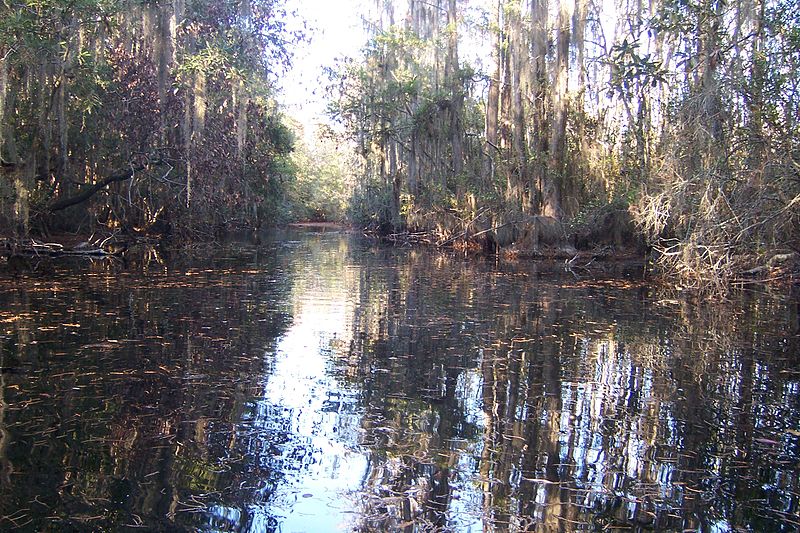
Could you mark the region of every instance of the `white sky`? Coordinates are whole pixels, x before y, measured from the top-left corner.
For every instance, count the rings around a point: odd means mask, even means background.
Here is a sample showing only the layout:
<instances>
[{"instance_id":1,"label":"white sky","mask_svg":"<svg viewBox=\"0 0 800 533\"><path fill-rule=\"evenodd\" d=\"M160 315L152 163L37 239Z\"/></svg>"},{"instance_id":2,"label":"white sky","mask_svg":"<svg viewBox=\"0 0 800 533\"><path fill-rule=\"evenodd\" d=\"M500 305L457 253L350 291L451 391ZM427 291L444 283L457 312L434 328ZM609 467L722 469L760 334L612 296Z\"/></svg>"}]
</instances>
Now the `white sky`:
<instances>
[{"instance_id":1,"label":"white sky","mask_svg":"<svg viewBox=\"0 0 800 533\"><path fill-rule=\"evenodd\" d=\"M322 67L333 66L335 59L342 56L355 56L366 41L367 37L362 25L361 16L364 12L362 0L287 0L287 9L297 11L299 20L306 20L308 25L306 32L311 42L297 45L295 49L294 67L281 82L283 94L281 99L288 114L307 126L318 123L325 110L324 89L326 82Z\"/></svg>"},{"instance_id":2,"label":"white sky","mask_svg":"<svg viewBox=\"0 0 800 533\"><path fill-rule=\"evenodd\" d=\"M328 121L325 115L325 88L327 80L322 67L333 67L336 59L344 56L353 57L357 56L369 37L363 26L362 15L374 16L375 0L286 0L286 6L289 12L295 11L298 17L289 20L294 29L300 29L304 20L308 24L304 31L311 42L294 45L294 67L280 82L282 94L279 98L287 114L305 126L307 135L311 135L315 124ZM462 30L459 54L461 60L479 69L487 68L489 51L484 35L471 33L466 25ZM469 19L480 16L479 12L491 12L490 3L485 0L475 0L461 3L461 16ZM612 36L616 15L615 2L601 0L602 10L602 22L607 36Z\"/></svg>"}]
</instances>

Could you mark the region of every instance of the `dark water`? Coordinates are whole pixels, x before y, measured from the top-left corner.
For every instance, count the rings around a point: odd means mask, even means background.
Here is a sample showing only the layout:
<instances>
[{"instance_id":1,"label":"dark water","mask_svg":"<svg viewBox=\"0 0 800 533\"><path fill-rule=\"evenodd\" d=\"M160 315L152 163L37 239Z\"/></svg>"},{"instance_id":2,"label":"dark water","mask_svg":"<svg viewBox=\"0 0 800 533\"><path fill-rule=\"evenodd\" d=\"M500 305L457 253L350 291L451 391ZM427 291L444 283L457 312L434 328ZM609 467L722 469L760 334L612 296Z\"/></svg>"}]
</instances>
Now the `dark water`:
<instances>
[{"instance_id":1,"label":"dark water","mask_svg":"<svg viewBox=\"0 0 800 533\"><path fill-rule=\"evenodd\" d=\"M127 264L57 263L36 274L0 280L0 529L42 531L561 531L797 531L800 494L800 366L797 303L787 298L742 295L724 305L707 305L648 288L634 279L592 282L568 274L539 273L532 264L504 265L421 250L381 249L340 234L290 234L258 248L245 246Z\"/></svg>"}]
</instances>

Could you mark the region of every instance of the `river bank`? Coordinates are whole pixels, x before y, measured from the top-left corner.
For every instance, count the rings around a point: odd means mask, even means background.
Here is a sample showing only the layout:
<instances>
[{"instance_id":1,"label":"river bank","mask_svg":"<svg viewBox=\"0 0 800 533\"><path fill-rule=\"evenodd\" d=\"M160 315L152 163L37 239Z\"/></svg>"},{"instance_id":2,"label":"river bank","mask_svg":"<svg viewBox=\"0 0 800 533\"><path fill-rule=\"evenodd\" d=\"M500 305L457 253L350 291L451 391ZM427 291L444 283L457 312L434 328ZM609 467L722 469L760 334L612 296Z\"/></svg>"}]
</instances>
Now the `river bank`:
<instances>
[{"instance_id":1,"label":"river bank","mask_svg":"<svg viewBox=\"0 0 800 533\"><path fill-rule=\"evenodd\" d=\"M728 290L762 284L796 292L800 289L800 257L796 252L774 253L768 256L733 258L731 262L736 264L734 275L728 276L723 286L718 279L710 277L706 286L697 280L690 283L678 272L664 270L658 263L659 251L645 246L626 232L625 237L591 243L583 237L581 250L575 247L579 240L574 233L569 239L562 229L559 234L553 227L536 235L535 229L503 228L457 234L431 231L408 231L388 233L355 228L344 223L305 221L284 225L289 230L326 233L331 232L356 233L391 246L408 247L418 246L450 250L475 258L490 257L505 261L534 262L543 269L569 272L578 277L618 273L625 279L633 274L654 284L671 285L687 290L693 289L724 295ZM50 271L50 261L63 257L107 258L123 261L128 257L169 249L177 251L188 248L212 248L230 240L258 243L280 229L276 227L258 232L236 232L223 236L217 241L181 243L162 236L109 234L105 235L57 234L42 238L15 239L0 237L0 270L16 277L27 272ZM497 245L504 238L505 246Z\"/></svg>"}]
</instances>

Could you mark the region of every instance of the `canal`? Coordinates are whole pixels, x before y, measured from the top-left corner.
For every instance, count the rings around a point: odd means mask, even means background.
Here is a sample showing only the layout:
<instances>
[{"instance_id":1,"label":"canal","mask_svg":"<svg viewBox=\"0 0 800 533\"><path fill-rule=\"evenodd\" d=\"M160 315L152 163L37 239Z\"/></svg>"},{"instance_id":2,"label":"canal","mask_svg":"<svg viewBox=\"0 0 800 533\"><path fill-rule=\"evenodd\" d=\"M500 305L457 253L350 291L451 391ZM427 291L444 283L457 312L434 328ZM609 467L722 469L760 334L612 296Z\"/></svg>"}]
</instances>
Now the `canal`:
<instances>
[{"instance_id":1,"label":"canal","mask_svg":"<svg viewBox=\"0 0 800 533\"><path fill-rule=\"evenodd\" d=\"M786 296L744 290L722 303L647 284L638 270L591 265L589 270L565 271L563 266L497 262L428 249L386 248L344 232L285 231L259 245L235 244L166 255L151 251L126 261L43 261L24 273L0 278L0 530L59 531L653 531L796 531L800 526L800 358L797 302Z\"/></svg>"}]
</instances>

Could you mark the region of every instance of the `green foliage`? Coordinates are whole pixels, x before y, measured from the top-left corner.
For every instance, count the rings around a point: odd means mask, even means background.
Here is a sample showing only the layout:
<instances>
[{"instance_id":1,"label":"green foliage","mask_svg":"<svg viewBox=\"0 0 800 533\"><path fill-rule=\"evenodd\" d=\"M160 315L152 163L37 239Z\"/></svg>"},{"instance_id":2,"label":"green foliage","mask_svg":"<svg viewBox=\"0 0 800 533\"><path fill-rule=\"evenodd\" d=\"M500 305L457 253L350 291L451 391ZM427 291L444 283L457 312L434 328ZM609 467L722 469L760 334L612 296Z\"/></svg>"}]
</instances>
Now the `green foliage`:
<instances>
[{"instance_id":1,"label":"green foliage","mask_svg":"<svg viewBox=\"0 0 800 533\"><path fill-rule=\"evenodd\" d=\"M354 168L355 164L351 153L339 145L336 139L319 130L308 143L301 138L291 158L293 180L288 190L289 214L292 220L307 221L320 221L343 222L347 217L347 210L352 192Z\"/></svg>"},{"instance_id":2,"label":"green foliage","mask_svg":"<svg viewBox=\"0 0 800 533\"><path fill-rule=\"evenodd\" d=\"M539 3L498 2L485 9L464 1L458 14L443 8L433 18L429 3L410 3L404 19L397 16L398 2L382 3L373 36L358 60L344 61L332 73L333 115L341 121L350 140L358 147L362 169L351 210L358 222L397 229L423 220L421 230L453 224L452 213L465 220L482 210L501 217L508 212L566 217L587 212L585 208L617 202L638 209L640 228L653 241L674 238L680 243L664 256L692 258L694 250L715 249L684 269L695 277L706 273L695 267L713 255L712 269L733 271L732 253L746 255L794 242L800 232L798 176L800 93L797 82L800 69L800 4L795 0L767 0L761 4L714 0L664 0L651 4L619 4L617 25L597 14L598 5L576 2L573 18ZM492 58L485 70L473 72L456 49L465 43L483 46L480 59ZM398 27L383 27L384 20L403 20Z\"/></svg>"},{"instance_id":3,"label":"green foliage","mask_svg":"<svg viewBox=\"0 0 800 533\"><path fill-rule=\"evenodd\" d=\"M358 61L344 61L330 71L331 116L342 123L347 141L354 143L361 158L361 173L349 211L356 224L384 229L404 227L413 210L452 205L457 192L466 194L468 187L464 167L468 155L477 156L481 149L467 153L464 128L466 124L480 128L483 121L473 109L478 104L468 97L474 76L473 68L452 64L447 72L440 72L445 57L454 52L448 49L448 39L457 29L455 22L440 21L438 27L424 29L429 38L408 27L392 26L376 32L375 36L364 48ZM466 108L475 121L467 120ZM460 152L456 152L455 139L460 145Z\"/></svg>"},{"instance_id":4,"label":"green foliage","mask_svg":"<svg viewBox=\"0 0 800 533\"><path fill-rule=\"evenodd\" d=\"M257 76L263 76L273 73L281 73L291 63L292 53L291 45L302 41L306 38L302 32L288 30L287 21L289 16L281 0L251 0L244 4L241 0L224 0L213 2L206 0L189 0L186 5L187 18L184 24L186 31L194 35L199 49L207 49L211 57L220 63L226 63L234 69Z\"/></svg>"},{"instance_id":5,"label":"green foliage","mask_svg":"<svg viewBox=\"0 0 800 533\"><path fill-rule=\"evenodd\" d=\"M638 40L629 41L626 37L621 43L613 45L608 59L606 62L610 68L611 74L609 85L609 91L611 95L617 94L624 98L632 99L637 83L640 91L650 88L655 88L658 84L666 82L666 73L661 62L654 59L651 54L639 55L640 44Z\"/></svg>"},{"instance_id":6,"label":"green foliage","mask_svg":"<svg viewBox=\"0 0 800 533\"><path fill-rule=\"evenodd\" d=\"M7 61L9 86L14 108L0 112L0 127L8 126L9 135L1 135L0 155L15 159L21 171L34 175L17 194L41 217L49 219L48 206L83 187L130 168L138 169L125 191L118 185L93 197L91 205L84 204L70 212L116 229L146 231L161 218L168 218L168 226L188 234L208 235L222 226L259 225L275 216L274 206L284 202L288 154L294 149L294 137L277 112L273 94L274 79L290 64L292 45L304 37L288 30L283 0L218 1L189 0L184 4L129 0L27 0L0 3L0 57Z\"/></svg>"}]
</instances>

